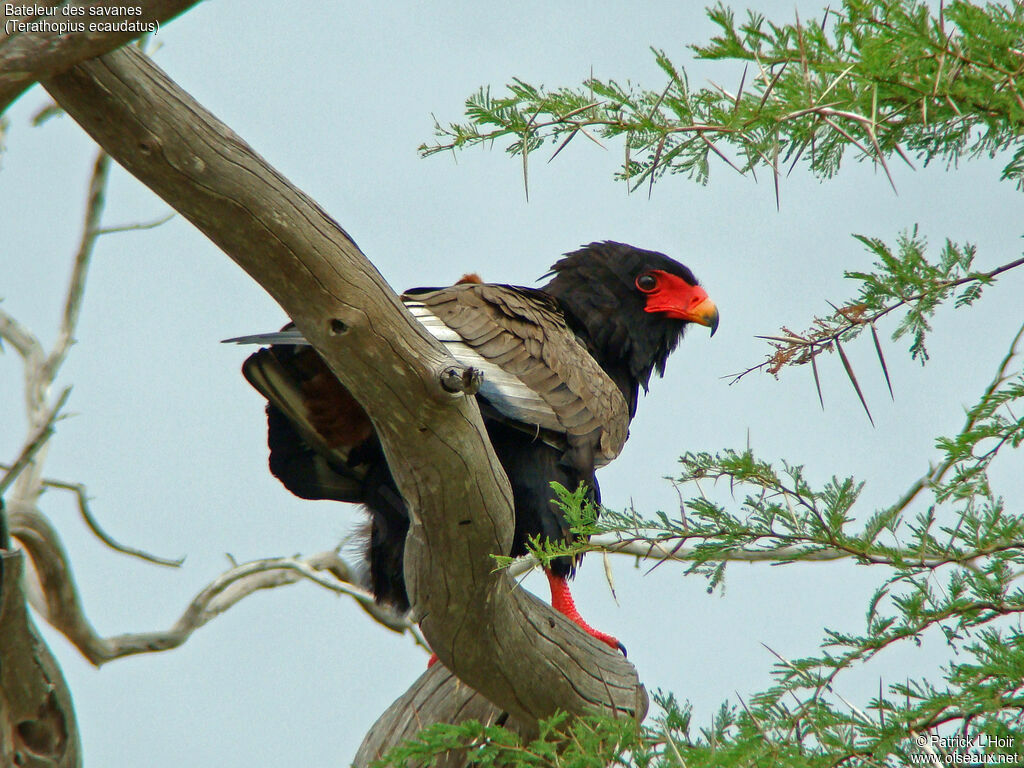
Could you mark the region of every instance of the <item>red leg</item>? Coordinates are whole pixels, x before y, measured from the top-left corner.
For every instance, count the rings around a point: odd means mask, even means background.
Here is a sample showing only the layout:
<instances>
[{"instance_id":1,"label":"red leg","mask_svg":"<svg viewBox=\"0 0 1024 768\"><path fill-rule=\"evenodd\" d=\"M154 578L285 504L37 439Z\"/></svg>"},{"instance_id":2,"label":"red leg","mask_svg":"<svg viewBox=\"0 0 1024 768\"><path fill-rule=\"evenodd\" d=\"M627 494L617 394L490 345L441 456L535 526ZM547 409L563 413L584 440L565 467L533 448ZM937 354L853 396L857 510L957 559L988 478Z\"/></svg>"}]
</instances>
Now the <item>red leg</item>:
<instances>
[{"instance_id":1,"label":"red leg","mask_svg":"<svg viewBox=\"0 0 1024 768\"><path fill-rule=\"evenodd\" d=\"M555 575L551 570L544 570L548 578L551 594L551 604L553 608L563 614L591 636L626 655L625 646L614 637L591 627L579 614L570 591L567 578Z\"/></svg>"},{"instance_id":2,"label":"red leg","mask_svg":"<svg viewBox=\"0 0 1024 768\"><path fill-rule=\"evenodd\" d=\"M438 656L435 654L433 652L428 660L427 669L431 668L434 664L438 662L439 660Z\"/></svg>"}]
</instances>

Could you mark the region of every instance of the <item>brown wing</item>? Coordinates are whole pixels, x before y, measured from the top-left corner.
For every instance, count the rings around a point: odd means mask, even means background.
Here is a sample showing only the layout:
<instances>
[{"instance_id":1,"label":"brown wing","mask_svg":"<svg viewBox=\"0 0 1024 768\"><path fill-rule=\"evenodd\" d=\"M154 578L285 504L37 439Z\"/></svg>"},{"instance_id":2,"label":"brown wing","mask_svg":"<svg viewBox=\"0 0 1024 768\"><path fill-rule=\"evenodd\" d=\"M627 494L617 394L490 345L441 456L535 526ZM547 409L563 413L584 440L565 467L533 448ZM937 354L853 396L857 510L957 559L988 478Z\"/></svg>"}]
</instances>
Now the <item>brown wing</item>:
<instances>
[{"instance_id":1,"label":"brown wing","mask_svg":"<svg viewBox=\"0 0 1024 768\"><path fill-rule=\"evenodd\" d=\"M403 298L410 310L461 362L483 368L484 382L480 394L500 413L518 425L561 435L573 453L582 452L581 462L600 466L617 457L626 438L629 420L628 407L620 390L580 343L566 323L554 299L539 291L495 284L461 284L448 288L406 294Z\"/></svg>"}]
</instances>

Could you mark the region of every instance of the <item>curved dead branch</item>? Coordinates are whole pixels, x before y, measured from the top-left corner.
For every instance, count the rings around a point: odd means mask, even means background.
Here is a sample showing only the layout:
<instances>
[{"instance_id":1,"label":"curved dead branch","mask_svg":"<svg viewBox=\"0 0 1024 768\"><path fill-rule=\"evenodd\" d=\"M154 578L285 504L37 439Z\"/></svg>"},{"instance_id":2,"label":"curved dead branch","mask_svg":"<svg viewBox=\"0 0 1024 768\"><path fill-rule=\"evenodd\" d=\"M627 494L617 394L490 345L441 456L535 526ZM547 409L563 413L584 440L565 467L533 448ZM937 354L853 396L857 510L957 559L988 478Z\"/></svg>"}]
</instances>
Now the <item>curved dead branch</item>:
<instances>
[{"instance_id":1,"label":"curved dead branch","mask_svg":"<svg viewBox=\"0 0 1024 768\"><path fill-rule=\"evenodd\" d=\"M454 362L417 324L344 231L311 201L184 92L137 50L125 49L79 66L45 83L52 96L115 159L193 223L270 292L370 414L413 518L406 549L406 576L416 618L433 650L461 681L525 724L561 709L571 712L614 711L643 716L647 698L631 664L584 634L548 606L515 586L506 573L494 573L490 553L507 550L512 528L511 492L487 439L475 400L444 388L441 376ZM425 726L434 713L423 712Z\"/></svg>"},{"instance_id":2,"label":"curved dead branch","mask_svg":"<svg viewBox=\"0 0 1024 768\"><path fill-rule=\"evenodd\" d=\"M0 548L0 661L0 751L0 765L30 768L75 768L81 761L77 725L68 687L54 658L39 635L27 610L22 589L23 552ZM0 519L5 514L0 502Z\"/></svg>"},{"instance_id":3,"label":"curved dead branch","mask_svg":"<svg viewBox=\"0 0 1024 768\"><path fill-rule=\"evenodd\" d=\"M410 688L385 711L364 739L353 761L353 765L364 766L382 758L390 750L416 736L430 721L430 716L434 721L454 723L475 720L485 725L500 724L507 729L526 736L532 731L475 691L464 684L441 664L435 664L424 672ZM449 752L438 757L434 768L460 768L466 764L466 754L462 752Z\"/></svg>"},{"instance_id":4,"label":"curved dead branch","mask_svg":"<svg viewBox=\"0 0 1024 768\"><path fill-rule=\"evenodd\" d=\"M29 601L43 618L66 637L92 664L99 666L121 657L176 648L185 643L195 631L246 597L258 591L309 580L333 591L350 596L379 623L398 633L410 632L417 643L426 646L419 632L406 618L377 605L370 594L360 586L348 564L333 550L306 557L267 558L234 566L215 579L195 596L175 623L167 630L125 634L109 637L100 636L86 617L67 556L57 533L40 513L19 511L9 513L10 535L19 541L30 556L36 577L29 582Z\"/></svg>"},{"instance_id":5,"label":"curved dead branch","mask_svg":"<svg viewBox=\"0 0 1024 768\"><path fill-rule=\"evenodd\" d=\"M184 557L174 559L162 557L122 543L113 538L102 526L90 509L88 493L85 484L75 483L41 477L40 482L43 487L68 491L74 495L80 515L88 528L103 544L114 551L165 567L180 567L184 562ZM5 476L17 477L19 469L17 462L13 465L0 464L0 469L5 472ZM0 480L0 493L4 486L3 480Z\"/></svg>"}]
</instances>

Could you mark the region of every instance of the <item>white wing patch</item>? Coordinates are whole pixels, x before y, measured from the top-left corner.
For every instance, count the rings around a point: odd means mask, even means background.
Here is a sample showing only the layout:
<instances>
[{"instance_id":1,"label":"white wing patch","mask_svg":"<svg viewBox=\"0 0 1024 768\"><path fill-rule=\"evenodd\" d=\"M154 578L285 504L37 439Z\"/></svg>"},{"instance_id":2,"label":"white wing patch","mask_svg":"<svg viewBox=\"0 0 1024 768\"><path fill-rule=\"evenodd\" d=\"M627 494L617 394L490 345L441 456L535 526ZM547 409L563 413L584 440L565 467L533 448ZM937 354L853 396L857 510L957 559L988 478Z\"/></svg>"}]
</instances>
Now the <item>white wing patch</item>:
<instances>
[{"instance_id":1,"label":"white wing patch","mask_svg":"<svg viewBox=\"0 0 1024 768\"><path fill-rule=\"evenodd\" d=\"M421 303L407 300L405 306L429 333L441 342L452 356L463 365L474 367L483 372L484 379L479 392L501 413L512 420L562 434L566 430L559 422L553 409L535 392L518 377L485 358L465 343L461 337Z\"/></svg>"},{"instance_id":2,"label":"white wing patch","mask_svg":"<svg viewBox=\"0 0 1024 768\"><path fill-rule=\"evenodd\" d=\"M442 321L420 302L405 300L405 306L429 333L444 345L447 351L461 364L483 371L484 377L480 392L496 410L508 418L526 425L536 425L541 429L563 434L566 428L561 425L553 409L533 390L518 377L485 358L465 343L461 336ZM254 344L264 345L277 344L288 344L308 347L308 342L296 328L285 331L265 333L226 339L223 343Z\"/></svg>"}]
</instances>

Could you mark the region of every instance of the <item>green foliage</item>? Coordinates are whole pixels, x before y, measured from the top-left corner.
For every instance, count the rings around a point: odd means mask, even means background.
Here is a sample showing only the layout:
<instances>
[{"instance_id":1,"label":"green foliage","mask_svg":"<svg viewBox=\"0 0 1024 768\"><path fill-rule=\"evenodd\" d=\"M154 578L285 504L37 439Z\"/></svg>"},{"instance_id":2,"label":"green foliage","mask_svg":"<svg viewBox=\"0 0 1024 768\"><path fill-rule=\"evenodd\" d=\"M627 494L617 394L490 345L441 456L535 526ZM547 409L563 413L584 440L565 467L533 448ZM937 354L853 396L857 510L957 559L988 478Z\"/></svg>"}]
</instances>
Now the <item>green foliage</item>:
<instances>
[{"instance_id":1,"label":"green foliage","mask_svg":"<svg viewBox=\"0 0 1024 768\"><path fill-rule=\"evenodd\" d=\"M541 768L602 768L609 765L649 766L654 751L645 744L635 723L627 718L588 717L571 720L563 712L540 723L540 736L527 743L501 726L486 726L474 721L455 726L444 724L434 725L421 732L416 739L394 749L374 765L378 768L388 766L403 767L412 763L429 766L447 752L464 751L474 764L482 766L527 766Z\"/></svg>"},{"instance_id":2,"label":"green foliage","mask_svg":"<svg viewBox=\"0 0 1024 768\"><path fill-rule=\"evenodd\" d=\"M600 511L590 498L586 487L581 483L574 491L570 491L557 482L551 482L551 487L554 493L554 499L565 519L571 533L580 540L585 540L601 530L598 524ZM560 541L553 541L541 536L529 537L527 544L528 551L542 567L548 567L553 559L564 556L575 557L578 553L578 545ZM512 565L515 558L505 556L493 555L497 568L506 568Z\"/></svg>"},{"instance_id":3,"label":"green foliage","mask_svg":"<svg viewBox=\"0 0 1024 768\"><path fill-rule=\"evenodd\" d=\"M723 584L729 562L806 563L847 560L869 569L877 580L860 628L824 631L818 650L806 659L778 659L769 689L720 708L709 725L694 728L688 710L668 694L655 697L660 712L642 726L599 718L549 720L539 741L525 744L474 725L432 730L390 759L396 764L452 748L471 749L476 760L493 765L884 766L1024 761L1024 510L995 493L989 472L998 457L1024 444L1024 376L1018 365L1024 326L957 434L936 439L936 462L893 503L869 511L860 500L864 483L842 475L814 484L798 463L764 461L749 450L686 453L677 483L696 492L676 514L602 510L599 520L582 490L553 489L578 541L534 541L532 552L541 563L594 551L623 551L660 562L684 562L685 573L705 576L710 592ZM888 159L957 162L983 155L1008 157L1001 176L1024 188L1024 4L925 3L918 0L845 0L818 20L778 24L750 12L742 23L722 4L708 11L720 34L693 49L701 58L744 62L746 68L734 93L717 86L695 89L664 51L653 52L667 82L655 91L595 77L578 86L547 90L516 80L501 97L484 88L467 101L468 123L437 127L437 144L420 147L423 155L507 139L509 152L524 157L550 143L556 156L578 135L596 141L622 138L625 156L618 175L634 189L676 172L706 184L714 155L743 174L767 167L775 177L801 163L820 178L837 173L849 152L887 168ZM915 227L889 243L878 237L854 235L872 257L872 268L844 272L856 285L854 295L800 334L783 327L767 360L735 376L810 362L817 382L816 357L836 350L866 410L867 404L841 345L869 328L882 372L889 379L876 324L892 315L894 340L908 338L911 357L925 363L932 318L942 305L971 307L1003 272L1024 265L1024 257L980 272L973 245L946 241L936 254ZM846 701L840 688L853 671L908 644L927 641L945 648L945 664L923 677L886 681L866 706ZM961 742L938 741L956 732Z\"/></svg>"},{"instance_id":4,"label":"green foliage","mask_svg":"<svg viewBox=\"0 0 1024 768\"><path fill-rule=\"evenodd\" d=\"M816 660L782 661L775 672L779 685L739 706L722 706L709 727L694 730L688 706L680 706L672 695L655 694L658 713L641 727L628 719L591 716L570 720L563 713L540 723L540 737L526 742L503 728L470 722L459 725L433 725L374 764L379 768L416 764L428 766L449 753L464 753L470 764L485 766L535 766L539 768L602 768L606 766L634 766L638 768L758 766L820 767L842 765L893 766L912 764L942 764L944 756L956 751L958 756L1014 764L1022 760L1019 719L1003 715L1024 706L1024 698L1014 697L999 704L1002 685L1014 678L1021 680L1020 658L1024 650L1019 635L1010 644L996 633L984 632L968 648L979 662L952 665L951 676L959 684L980 685L985 692L964 711L952 689L939 690L925 683L910 681L892 686L892 696L873 700L871 714L851 707L831 692L834 673L822 674ZM954 750L929 740L923 731L932 721L966 719L970 725L961 738L971 743Z\"/></svg>"},{"instance_id":5,"label":"green foliage","mask_svg":"<svg viewBox=\"0 0 1024 768\"><path fill-rule=\"evenodd\" d=\"M837 170L847 145L857 138L864 155L880 158L905 149L926 161L939 157L952 163L961 158L1015 149L1013 163L1019 163L1024 149L1018 145L1024 118L1019 47L1024 35L1024 16L1019 5L988 4L983 8L967 2L954 2L942 7L917 1L849 0L819 21L775 26L753 12L738 26L732 12L720 4L708 13L723 32L708 45L694 47L702 58L747 60L763 67L786 66L788 71L775 83L775 100L791 110L775 114L778 121L785 120L795 106L811 110L802 135L795 138L805 143L821 138L814 148L821 156L811 159L812 168L826 176ZM825 116L844 118L828 131L819 131ZM1003 175L1021 184L1022 177L1007 167ZM851 135L843 136L842 125Z\"/></svg>"},{"instance_id":6,"label":"green foliage","mask_svg":"<svg viewBox=\"0 0 1024 768\"><path fill-rule=\"evenodd\" d=\"M912 357L924 364L928 358L926 339L931 329L930 320L939 308L953 296L955 308L971 307L981 296L983 288L993 283L999 275L1024 264L1022 257L986 272L973 269L976 250L972 244L959 245L947 240L937 257L928 258L926 240L915 228L897 237L894 248L878 237L854 235L876 260L871 271L845 271L844 276L859 283L856 295L841 306L834 306L831 314L814 318L809 328L799 333L783 326L779 335L765 336L773 350L763 362L734 375L734 382L755 371L764 370L776 376L787 367L812 363L819 354L839 349L839 343L851 340L867 327L871 329L882 370L888 380L888 373L875 325L892 313L904 312L891 336L894 341L908 335L912 338L909 350Z\"/></svg>"},{"instance_id":7,"label":"green foliage","mask_svg":"<svg viewBox=\"0 0 1024 768\"><path fill-rule=\"evenodd\" d=\"M847 153L879 163L888 174L887 158L943 160L950 165L981 155L1011 154L1002 174L1024 190L1024 5L958 2L938 6L916 0L845 0L839 10L826 10L822 19L776 24L751 11L743 23L722 3L707 11L721 32L707 44L691 47L703 59L740 61L746 65L735 93L718 86L693 89L685 72L662 50L653 53L667 80L664 86L653 90L593 77L579 86L547 90L516 79L500 97L484 87L466 101L467 123L436 126L436 143L419 147L424 155L508 139L507 151L523 157L525 176L528 154L547 144L557 145L552 158L579 135L598 143L622 137L625 157L618 174L633 189L669 174L682 173L703 184L708 181L713 154L742 174L768 167L776 178L802 161L816 176L831 177ZM877 237L857 236L878 260L874 272L849 271L846 276L863 281L861 295L799 334L783 327L781 336L767 337L774 348L765 361L735 375L735 380L758 369L777 375L785 366L811 363L823 351L841 351L841 344L870 325L883 372L889 377L874 323L896 309L907 308L892 337L911 336L911 357L926 362L929 319L958 286L955 307L970 306L995 275L1024 263L1022 258L987 272L972 272L974 247L947 242L937 261L925 257L925 240L915 231L898 239L894 250ZM864 407L868 407L846 359L842 361Z\"/></svg>"},{"instance_id":8,"label":"green foliage","mask_svg":"<svg viewBox=\"0 0 1024 768\"><path fill-rule=\"evenodd\" d=\"M918 0L844 0L841 9L825 11L823 19L777 25L752 12L742 23L721 3L707 12L722 32L706 45L692 47L700 58L746 62L747 66L734 93L718 86L692 89L685 73L663 50L652 51L668 81L655 91L592 77L579 86L547 90L515 79L501 97L484 87L466 101L466 123L434 126L436 142L419 148L426 155L508 139L507 152L526 155L548 143L557 145L556 154L579 134L596 141L623 138L625 157L618 175L634 188L672 172L706 184L713 154L742 173L768 168L775 176L802 161L819 177L833 176L848 150L881 164L888 174L887 158L915 156L926 163L938 158L952 165L965 158L1011 152L1002 175L1024 190L1024 54L1024 5L988 4L984 8L962 0L938 7Z\"/></svg>"},{"instance_id":9,"label":"green foliage","mask_svg":"<svg viewBox=\"0 0 1024 768\"><path fill-rule=\"evenodd\" d=\"M956 435L937 439L940 462L891 505L868 512L857 508L864 483L836 476L815 488L799 465L761 460L749 450L686 453L678 483L698 491L675 515L604 511L598 521L583 492L556 487L558 502L579 535L599 537L569 545L545 542L535 550L540 561L597 550L615 551L635 544L667 559L688 562L687 572L705 575L711 590L723 582L726 564L735 561L806 562L847 559L878 572L878 582L859 632L826 630L817 655L798 659L777 658L771 687L737 706L724 704L709 726L692 732L689 709L667 694L655 697L660 712L645 726L606 718L569 720L561 716L545 724L541 740L526 744L504 732L473 724L435 727L389 757L394 765L454 748L467 749L483 765L580 766L903 765L929 754L974 753L1024 760L1024 634L1019 621L1024 612L1024 511L1008 508L989 483L988 470L1001 452L1024 443L1024 418L1013 415L1024 399L1024 372L1010 370L1019 359L1022 327L998 371ZM866 707L858 707L842 697L840 676L901 645L920 642L932 636L948 648L948 663L931 678L890 681ZM983 741L968 749L926 741L939 728ZM719 503L702 486L728 480L729 502ZM948 261L970 267L962 254Z\"/></svg>"},{"instance_id":10,"label":"green foliage","mask_svg":"<svg viewBox=\"0 0 1024 768\"><path fill-rule=\"evenodd\" d=\"M947 240L937 262L930 262L925 257L926 240L918 236L916 227L913 232L898 237L896 254L881 240L860 235L855 236L879 259L875 264L877 272L845 272L846 277L861 281L860 293L856 301L870 312L880 312L895 303L907 305L906 313L891 336L895 341L908 333L912 333L911 357L925 362L928 356L925 344L926 333L931 330L927 320L955 287L970 279L975 280L957 300L957 306L968 305L980 296L981 288L990 278L982 275L970 275L975 253L974 247L968 244L958 246Z\"/></svg>"}]
</instances>

